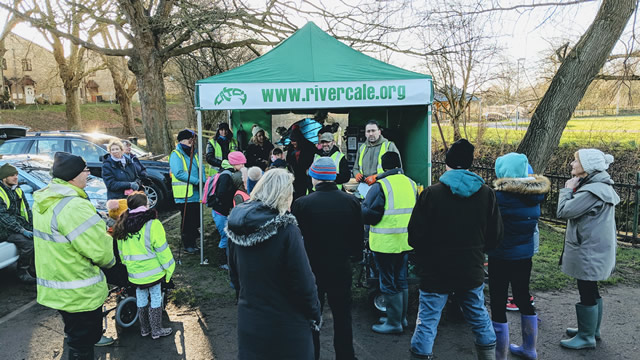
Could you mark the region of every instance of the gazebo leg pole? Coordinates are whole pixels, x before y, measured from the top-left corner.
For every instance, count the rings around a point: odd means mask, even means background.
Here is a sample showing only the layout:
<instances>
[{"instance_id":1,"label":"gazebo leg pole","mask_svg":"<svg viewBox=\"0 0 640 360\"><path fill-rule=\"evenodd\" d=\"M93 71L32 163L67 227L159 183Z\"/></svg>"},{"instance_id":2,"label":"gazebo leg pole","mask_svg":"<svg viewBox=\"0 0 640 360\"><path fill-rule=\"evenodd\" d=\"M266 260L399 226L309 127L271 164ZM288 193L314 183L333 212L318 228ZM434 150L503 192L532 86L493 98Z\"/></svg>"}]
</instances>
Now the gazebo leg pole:
<instances>
[{"instance_id":1,"label":"gazebo leg pole","mask_svg":"<svg viewBox=\"0 0 640 360\"><path fill-rule=\"evenodd\" d=\"M196 115L197 113L197 117L198 153L197 152L199 161L198 167L199 171L198 172L199 194L203 194L203 185L202 181L203 171L202 135L202 121L201 110L198 109ZM203 212L203 206L202 202L198 201L199 206L200 242L200 254L201 260L200 265L207 265L209 262L204 260L204 235Z\"/></svg>"}]
</instances>

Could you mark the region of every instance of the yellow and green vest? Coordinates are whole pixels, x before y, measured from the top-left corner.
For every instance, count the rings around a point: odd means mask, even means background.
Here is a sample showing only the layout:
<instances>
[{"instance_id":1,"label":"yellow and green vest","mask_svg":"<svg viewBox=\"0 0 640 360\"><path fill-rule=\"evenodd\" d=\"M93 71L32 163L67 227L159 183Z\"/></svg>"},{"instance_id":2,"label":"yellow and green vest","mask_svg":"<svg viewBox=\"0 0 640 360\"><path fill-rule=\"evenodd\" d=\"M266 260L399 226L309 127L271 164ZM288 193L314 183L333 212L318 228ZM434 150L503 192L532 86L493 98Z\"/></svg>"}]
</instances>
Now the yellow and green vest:
<instances>
[{"instance_id":1,"label":"yellow and green vest","mask_svg":"<svg viewBox=\"0 0 640 360\"><path fill-rule=\"evenodd\" d=\"M401 252L412 250L408 243L408 226L412 211L416 203L417 193L417 188L415 182L403 174L395 174L383 178L377 181L380 184L385 197L384 215L379 223L370 227L369 240L369 246L372 251L383 253L403 253Z\"/></svg>"},{"instance_id":2,"label":"yellow and green vest","mask_svg":"<svg viewBox=\"0 0 640 360\"><path fill-rule=\"evenodd\" d=\"M382 157L387 151L389 147L389 142L390 141L386 140L380 144L380 150L378 155L377 168L377 174L382 174L384 171L382 167ZM362 143L359 150L358 165L361 173L362 172L363 166L363 160L365 151L367 146L366 143Z\"/></svg>"},{"instance_id":3,"label":"yellow and green vest","mask_svg":"<svg viewBox=\"0 0 640 360\"><path fill-rule=\"evenodd\" d=\"M15 191L19 199L20 205L20 215L28 222L29 222L28 213L25 202L27 202L26 201L23 196L23 191L18 186L15 190ZM10 199L8 195L5 190L1 187L0 188L0 199L2 199L6 205L8 210L10 207Z\"/></svg>"},{"instance_id":4,"label":"yellow and green vest","mask_svg":"<svg viewBox=\"0 0 640 360\"><path fill-rule=\"evenodd\" d=\"M215 157L219 160L223 160L222 157L222 149L220 145L215 140L215 138L211 138L209 141L213 148ZM207 176L212 176L218 173L219 169L213 167L207 163L205 169ZM237 141L234 137L229 140L229 152L237 151L238 147Z\"/></svg>"},{"instance_id":5,"label":"yellow and green vest","mask_svg":"<svg viewBox=\"0 0 640 360\"><path fill-rule=\"evenodd\" d=\"M128 278L131 283L141 285L150 284L160 279L164 278L168 283L175 269L175 262L173 256L166 240L164 228L159 220L154 219L148 221L138 233L131 234L125 239L117 240L119 253L123 263L127 267Z\"/></svg>"},{"instance_id":6,"label":"yellow and green vest","mask_svg":"<svg viewBox=\"0 0 640 360\"><path fill-rule=\"evenodd\" d=\"M193 195L193 187L187 182L183 182L176 177L172 172L170 172L172 184L172 191L175 199L190 197ZM185 156L180 152L174 149L171 154L171 155L175 154L182 160L184 172L188 172L188 168ZM194 166L198 166L196 165L199 164L198 157L195 153L194 156L195 161ZM192 175L188 174L188 178Z\"/></svg>"}]
</instances>

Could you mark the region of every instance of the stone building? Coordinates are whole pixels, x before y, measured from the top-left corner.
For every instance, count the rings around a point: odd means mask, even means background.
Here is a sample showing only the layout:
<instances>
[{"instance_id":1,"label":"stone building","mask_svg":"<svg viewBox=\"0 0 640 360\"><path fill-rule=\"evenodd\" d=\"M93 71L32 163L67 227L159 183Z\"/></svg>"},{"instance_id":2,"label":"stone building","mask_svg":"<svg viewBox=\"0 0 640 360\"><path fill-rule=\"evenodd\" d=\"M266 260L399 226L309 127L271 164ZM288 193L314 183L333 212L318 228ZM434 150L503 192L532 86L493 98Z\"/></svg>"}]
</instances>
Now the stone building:
<instances>
[{"instance_id":1,"label":"stone building","mask_svg":"<svg viewBox=\"0 0 640 360\"><path fill-rule=\"evenodd\" d=\"M11 32L5 40L6 51L0 65L0 77L3 81L2 93L7 90L12 101L18 104L50 103L55 104L65 102L65 94L58 70L58 65L51 51L33 42ZM115 101L116 97L111 73L105 68L89 74L82 81L79 92L82 102L104 102ZM95 52L87 51L87 68L93 68L102 63L101 57ZM179 87L175 85L173 81L165 79L168 94L178 95L180 91ZM137 94L133 98L134 103L138 101Z\"/></svg>"}]
</instances>

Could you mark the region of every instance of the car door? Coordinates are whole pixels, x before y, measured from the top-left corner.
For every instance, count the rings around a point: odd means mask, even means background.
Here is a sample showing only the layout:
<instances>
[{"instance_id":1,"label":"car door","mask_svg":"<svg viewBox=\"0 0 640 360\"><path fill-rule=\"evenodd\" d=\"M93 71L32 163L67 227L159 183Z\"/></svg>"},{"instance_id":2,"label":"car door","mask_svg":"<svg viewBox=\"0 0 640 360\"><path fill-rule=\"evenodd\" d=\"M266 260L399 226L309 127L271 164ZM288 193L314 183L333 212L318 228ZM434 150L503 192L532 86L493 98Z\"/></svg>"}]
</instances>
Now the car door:
<instances>
[{"instance_id":1,"label":"car door","mask_svg":"<svg viewBox=\"0 0 640 360\"><path fill-rule=\"evenodd\" d=\"M40 155L48 156L49 158L53 159L56 152L62 151L66 151L64 141L64 139L58 138L53 138L51 139L37 139L31 147L28 152L29 154Z\"/></svg>"},{"instance_id":2,"label":"car door","mask_svg":"<svg viewBox=\"0 0 640 360\"><path fill-rule=\"evenodd\" d=\"M0 155L14 155L25 154L29 148L31 141L27 140L19 139L21 140L13 140L4 142L0 147Z\"/></svg>"}]
</instances>

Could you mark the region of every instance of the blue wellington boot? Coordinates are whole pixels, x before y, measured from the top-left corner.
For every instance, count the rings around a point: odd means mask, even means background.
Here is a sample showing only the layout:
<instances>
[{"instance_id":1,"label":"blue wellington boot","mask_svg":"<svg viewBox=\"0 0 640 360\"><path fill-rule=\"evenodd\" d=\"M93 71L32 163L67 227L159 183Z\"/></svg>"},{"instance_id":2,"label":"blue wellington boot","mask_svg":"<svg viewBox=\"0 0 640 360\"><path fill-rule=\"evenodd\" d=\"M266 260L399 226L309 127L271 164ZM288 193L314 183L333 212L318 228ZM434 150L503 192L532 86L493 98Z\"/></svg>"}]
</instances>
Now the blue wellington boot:
<instances>
[{"instance_id":1,"label":"blue wellington boot","mask_svg":"<svg viewBox=\"0 0 640 360\"><path fill-rule=\"evenodd\" d=\"M538 322L537 315L521 315L521 328L523 343L521 347L514 344L510 344L510 350L513 354L529 360L533 360L537 359L536 345L538 332Z\"/></svg>"},{"instance_id":2,"label":"blue wellington boot","mask_svg":"<svg viewBox=\"0 0 640 360\"><path fill-rule=\"evenodd\" d=\"M596 346L595 334L598 318L598 305L586 306L579 303L576 306L576 311L578 322L578 332L573 338L565 340L561 340L561 346L571 349L595 348Z\"/></svg>"},{"instance_id":3,"label":"blue wellington boot","mask_svg":"<svg viewBox=\"0 0 640 360\"><path fill-rule=\"evenodd\" d=\"M508 323L501 323L492 321L493 326L496 336L496 360L505 360L507 359L509 344L509 328Z\"/></svg>"}]
</instances>

